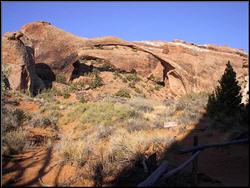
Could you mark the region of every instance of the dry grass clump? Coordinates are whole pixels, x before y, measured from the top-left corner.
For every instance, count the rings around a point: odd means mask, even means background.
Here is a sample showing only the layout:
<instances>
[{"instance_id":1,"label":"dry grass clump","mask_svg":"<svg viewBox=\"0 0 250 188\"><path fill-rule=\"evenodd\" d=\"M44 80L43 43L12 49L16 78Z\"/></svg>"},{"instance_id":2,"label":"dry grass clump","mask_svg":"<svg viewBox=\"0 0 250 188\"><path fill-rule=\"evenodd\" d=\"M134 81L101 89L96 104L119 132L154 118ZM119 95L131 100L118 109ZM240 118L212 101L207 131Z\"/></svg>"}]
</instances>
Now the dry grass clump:
<instances>
[{"instance_id":1,"label":"dry grass clump","mask_svg":"<svg viewBox=\"0 0 250 188\"><path fill-rule=\"evenodd\" d=\"M162 151L168 146L174 142L174 139L167 137L159 131L156 131L149 134L148 131L143 130L137 131L130 131L123 127L119 126L107 126L102 125L98 126L90 126L83 130L79 131L80 132L77 137L73 138L62 138L59 142L56 148L60 155L64 158L65 162L69 162L74 163L77 165L84 165L89 174L94 177L97 165L100 163L102 167L102 175L104 178L112 175L113 176L117 175L125 166L131 165L152 145L162 148Z\"/></svg>"},{"instance_id":2,"label":"dry grass clump","mask_svg":"<svg viewBox=\"0 0 250 188\"><path fill-rule=\"evenodd\" d=\"M159 146L164 150L167 146L169 146L174 142L174 138L170 138L165 136L165 135L158 132L152 132L152 134L149 134L145 131L141 131L129 132L125 129L118 129L113 135L110 139L110 144L111 152L109 155L112 159L113 163L116 163L117 167L119 166L121 168L135 162L136 159L145 152L150 145Z\"/></svg>"},{"instance_id":3,"label":"dry grass clump","mask_svg":"<svg viewBox=\"0 0 250 188\"><path fill-rule=\"evenodd\" d=\"M30 143L31 144L28 139L27 132L21 128L15 130L14 131L6 132L3 134L2 145L2 153L3 155L7 155L16 154L21 152L25 150L30 147Z\"/></svg>"},{"instance_id":4,"label":"dry grass clump","mask_svg":"<svg viewBox=\"0 0 250 188\"><path fill-rule=\"evenodd\" d=\"M128 119L124 122L122 127L126 129L130 132L142 130L148 130L152 128L150 125L150 122L145 119L140 117L141 118L130 118Z\"/></svg>"},{"instance_id":5,"label":"dry grass clump","mask_svg":"<svg viewBox=\"0 0 250 188\"><path fill-rule=\"evenodd\" d=\"M137 110L141 111L142 112L152 112L154 110L153 101L151 101L151 100L140 97L135 97L137 98L134 98L129 101L128 100L129 105L130 105Z\"/></svg>"},{"instance_id":6,"label":"dry grass clump","mask_svg":"<svg viewBox=\"0 0 250 188\"><path fill-rule=\"evenodd\" d=\"M28 119L28 117L22 110L15 108L17 109L12 110L6 109L8 108L3 108L2 111L2 124L1 129L2 127L2 132L7 132L13 130L14 130L20 127L22 123Z\"/></svg>"},{"instance_id":7,"label":"dry grass clump","mask_svg":"<svg viewBox=\"0 0 250 188\"><path fill-rule=\"evenodd\" d=\"M44 128L48 127L50 128L57 129L57 127L58 117L54 116L43 116L37 115L39 116L34 116L29 122L30 125L34 127L40 127Z\"/></svg>"},{"instance_id":8,"label":"dry grass clump","mask_svg":"<svg viewBox=\"0 0 250 188\"><path fill-rule=\"evenodd\" d=\"M87 160L91 152L91 150L88 150L88 147L86 142L84 141L86 140L78 139L77 140L67 137L62 137L59 143L55 147L59 154L60 155L62 156L65 162L74 163L74 164L82 166Z\"/></svg>"},{"instance_id":9,"label":"dry grass clump","mask_svg":"<svg viewBox=\"0 0 250 188\"><path fill-rule=\"evenodd\" d=\"M167 119L170 121L175 121L178 123L183 125L196 124L202 116L202 114L205 108L207 103L208 97L207 93L192 93L182 97L176 101L172 100L168 100L164 102L167 107L166 116L171 117Z\"/></svg>"},{"instance_id":10,"label":"dry grass clump","mask_svg":"<svg viewBox=\"0 0 250 188\"><path fill-rule=\"evenodd\" d=\"M12 111L5 108L3 108L2 115L3 115L2 124L2 154L5 155L16 154L27 149L30 144L30 143L28 139L27 133L22 127L23 122L27 120L27 116L23 111L18 109L12 110Z\"/></svg>"}]
</instances>

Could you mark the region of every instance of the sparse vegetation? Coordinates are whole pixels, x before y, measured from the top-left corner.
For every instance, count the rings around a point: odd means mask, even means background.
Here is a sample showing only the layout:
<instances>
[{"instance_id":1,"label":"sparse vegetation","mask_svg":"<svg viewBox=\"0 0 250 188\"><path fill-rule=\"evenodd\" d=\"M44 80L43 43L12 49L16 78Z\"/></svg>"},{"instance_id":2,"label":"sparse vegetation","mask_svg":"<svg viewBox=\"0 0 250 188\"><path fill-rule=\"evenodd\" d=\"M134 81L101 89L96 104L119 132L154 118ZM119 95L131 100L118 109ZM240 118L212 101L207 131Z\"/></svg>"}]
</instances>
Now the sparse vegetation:
<instances>
[{"instance_id":1,"label":"sparse vegetation","mask_svg":"<svg viewBox=\"0 0 250 188\"><path fill-rule=\"evenodd\" d=\"M27 117L23 111L18 109L16 109L12 111L7 110L9 109L3 108L3 112L2 117L3 117L2 122L2 137L3 135L2 144L2 152L5 156L6 155L16 154L26 149L31 144L28 140L27 133L22 127L23 122L26 121Z\"/></svg>"},{"instance_id":2,"label":"sparse vegetation","mask_svg":"<svg viewBox=\"0 0 250 188\"><path fill-rule=\"evenodd\" d=\"M207 102L208 98L208 94L206 93L192 93L181 97L176 101L170 99L165 101L165 105L167 106L167 110L166 113L168 121L175 121L179 123L179 124L186 125L194 124L198 123L199 120L204 112Z\"/></svg>"},{"instance_id":3,"label":"sparse vegetation","mask_svg":"<svg viewBox=\"0 0 250 188\"><path fill-rule=\"evenodd\" d=\"M95 75L93 79L93 81L92 79L90 83L89 84L90 88L93 89L99 87L103 85L103 81L101 77L99 75Z\"/></svg>"},{"instance_id":4,"label":"sparse vegetation","mask_svg":"<svg viewBox=\"0 0 250 188\"><path fill-rule=\"evenodd\" d=\"M150 74L150 77L149 75L148 80L155 81L155 78L153 74Z\"/></svg>"},{"instance_id":5,"label":"sparse vegetation","mask_svg":"<svg viewBox=\"0 0 250 188\"><path fill-rule=\"evenodd\" d=\"M56 77L56 82L64 84L68 83L67 82L65 75L61 74L57 74Z\"/></svg>"},{"instance_id":6,"label":"sparse vegetation","mask_svg":"<svg viewBox=\"0 0 250 188\"><path fill-rule=\"evenodd\" d=\"M81 103L85 103L86 101L85 97L83 96L85 95L81 95L79 96L79 100Z\"/></svg>"},{"instance_id":7,"label":"sparse vegetation","mask_svg":"<svg viewBox=\"0 0 250 188\"><path fill-rule=\"evenodd\" d=\"M95 102L97 103L92 103L86 104L85 109L83 114L81 115L80 120L83 123L92 123L96 125L98 124L107 125L112 125L114 122L127 119L127 118L136 116L136 112L131 109L125 105L117 104L109 102Z\"/></svg>"},{"instance_id":8,"label":"sparse vegetation","mask_svg":"<svg viewBox=\"0 0 250 188\"><path fill-rule=\"evenodd\" d=\"M159 90L163 88L163 86L158 84L155 85L155 90L159 91Z\"/></svg>"},{"instance_id":9,"label":"sparse vegetation","mask_svg":"<svg viewBox=\"0 0 250 188\"><path fill-rule=\"evenodd\" d=\"M18 109L13 109L15 110L11 111L5 108L3 108L2 115L2 131L3 133L11 131L16 129L20 127L25 120L26 120L27 116L23 111Z\"/></svg>"},{"instance_id":10,"label":"sparse vegetation","mask_svg":"<svg viewBox=\"0 0 250 188\"><path fill-rule=\"evenodd\" d=\"M56 116L45 116L41 117L36 117L32 118L29 122L31 126L36 127L42 127L44 128L49 127L54 129L58 129L57 128L58 117Z\"/></svg>"},{"instance_id":11,"label":"sparse vegetation","mask_svg":"<svg viewBox=\"0 0 250 188\"><path fill-rule=\"evenodd\" d=\"M79 140L73 140L72 138L64 137L60 139L60 143L57 144L57 150L59 154L60 155L64 158L65 162L75 163L76 165L83 166L84 164L87 160L89 156L90 152L91 151L87 149L86 143L82 140L78 139ZM72 147L73 146L75 147Z\"/></svg>"},{"instance_id":12,"label":"sparse vegetation","mask_svg":"<svg viewBox=\"0 0 250 188\"><path fill-rule=\"evenodd\" d=\"M114 79L116 80L118 78L122 79L123 78L121 74L116 70L113 72Z\"/></svg>"},{"instance_id":13,"label":"sparse vegetation","mask_svg":"<svg viewBox=\"0 0 250 188\"><path fill-rule=\"evenodd\" d=\"M126 79L130 82L136 82L140 81L140 79L137 75L137 73L132 73L127 75L126 74Z\"/></svg>"},{"instance_id":14,"label":"sparse vegetation","mask_svg":"<svg viewBox=\"0 0 250 188\"><path fill-rule=\"evenodd\" d=\"M136 93L141 94L143 93L142 90L137 87L135 87L134 90Z\"/></svg>"},{"instance_id":15,"label":"sparse vegetation","mask_svg":"<svg viewBox=\"0 0 250 188\"><path fill-rule=\"evenodd\" d=\"M3 155L7 155L16 154L21 152L28 148L30 145L30 143L28 139L27 132L21 128L19 128L17 129L12 131L6 132L3 135L3 143L2 147L3 151L2 150Z\"/></svg>"},{"instance_id":16,"label":"sparse vegetation","mask_svg":"<svg viewBox=\"0 0 250 188\"><path fill-rule=\"evenodd\" d=\"M122 89L118 91L115 95L116 96L128 98L132 98L131 97L128 90L124 89Z\"/></svg>"},{"instance_id":17,"label":"sparse vegetation","mask_svg":"<svg viewBox=\"0 0 250 188\"><path fill-rule=\"evenodd\" d=\"M129 104L133 107L138 111L145 112L152 112L154 109L152 102L151 100L150 102L150 100L138 97L136 98L135 98L129 101Z\"/></svg>"}]
</instances>

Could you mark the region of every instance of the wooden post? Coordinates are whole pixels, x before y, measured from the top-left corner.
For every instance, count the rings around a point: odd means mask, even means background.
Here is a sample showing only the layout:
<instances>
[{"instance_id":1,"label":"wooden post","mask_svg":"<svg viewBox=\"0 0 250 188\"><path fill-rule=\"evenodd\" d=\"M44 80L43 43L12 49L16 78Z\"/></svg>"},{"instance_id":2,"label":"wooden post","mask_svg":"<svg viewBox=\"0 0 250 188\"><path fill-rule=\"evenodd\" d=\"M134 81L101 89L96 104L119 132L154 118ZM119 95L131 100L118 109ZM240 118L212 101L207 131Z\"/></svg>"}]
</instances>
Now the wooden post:
<instances>
[{"instance_id":1,"label":"wooden post","mask_svg":"<svg viewBox=\"0 0 250 188\"><path fill-rule=\"evenodd\" d=\"M197 174L198 166L198 157L197 155L196 159L193 160L192 165L193 165L192 168L192 173L193 185L196 186L197 186L198 182ZM194 136L194 140L193 145L194 147L198 146L198 136ZM194 153L196 152L192 152L192 156Z\"/></svg>"}]
</instances>

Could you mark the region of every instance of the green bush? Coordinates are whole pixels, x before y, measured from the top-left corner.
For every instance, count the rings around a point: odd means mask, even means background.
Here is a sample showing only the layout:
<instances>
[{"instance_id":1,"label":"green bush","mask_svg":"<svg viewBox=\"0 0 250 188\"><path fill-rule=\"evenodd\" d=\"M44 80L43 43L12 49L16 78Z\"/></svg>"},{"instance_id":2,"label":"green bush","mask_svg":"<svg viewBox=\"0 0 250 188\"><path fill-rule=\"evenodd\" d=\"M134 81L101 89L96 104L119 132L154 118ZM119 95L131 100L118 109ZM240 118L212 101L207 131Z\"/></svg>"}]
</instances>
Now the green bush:
<instances>
[{"instance_id":1,"label":"green bush","mask_svg":"<svg viewBox=\"0 0 250 188\"><path fill-rule=\"evenodd\" d=\"M93 89L99 87L103 85L103 81L101 77L97 74L98 75L95 75L93 79L91 81L89 85L91 89Z\"/></svg>"},{"instance_id":2,"label":"green bush","mask_svg":"<svg viewBox=\"0 0 250 188\"><path fill-rule=\"evenodd\" d=\"M120 78L121 80L123 78L121 74L116 70L113 72L114 79Z\"/></svg>"},{"instance_id":3,"label":"green bush","mask_svg":"<svg viewBox=\"0 0 250 188\"><path fill-rule=\"evenodd\" d=\"M68 83L66 81L66 79L65 75L61 74L57 74L56 77L56 82L64 84Z\"/></svg>"},{"instance_id":4,"label":"green bush","mask_svg":"<svg viewBox=\"0 0 250 188\"><path fill-rule=\"evenodd\" d=\"M83 105L82 115L80 117L80 121L83 123L104 124L102 125L112 125L114 122L124 120L130 117L134 117L137 115L136 112L129 108L128 106L117 103L105 102L98 102L94 103L90 103Z\"/></svg>"},{"instance_id":5,"label":"green bush","mask_svg":"<svg viewBox=\"0 0 250 188\"><path fill-rule=\"evenodd\" d=\"M63 93L64 100L65 99L66 99L70 97L71 95L68 93Z\"/></svg>"},{"instance_id":6,"label":"green bush","mask_svg":"<svg viewBox=\"0 0 250 188\"><path fill-rule=\"evenodd\" d=\"M131 97L128 90L122 89L118 91L115 95L120 97L131 98Z\"/></svg>"},{"instance_id":7,"label":"green bush","mask_svg":"<svg viewBox=\"0 0 250 188\"><path fill-rule=\"evenodd\" d=\"M137 75L136 73L134 73L126 75L126 79L130 82L136 82L140 81L140 79Z\"/></svg>"}]
</instances>

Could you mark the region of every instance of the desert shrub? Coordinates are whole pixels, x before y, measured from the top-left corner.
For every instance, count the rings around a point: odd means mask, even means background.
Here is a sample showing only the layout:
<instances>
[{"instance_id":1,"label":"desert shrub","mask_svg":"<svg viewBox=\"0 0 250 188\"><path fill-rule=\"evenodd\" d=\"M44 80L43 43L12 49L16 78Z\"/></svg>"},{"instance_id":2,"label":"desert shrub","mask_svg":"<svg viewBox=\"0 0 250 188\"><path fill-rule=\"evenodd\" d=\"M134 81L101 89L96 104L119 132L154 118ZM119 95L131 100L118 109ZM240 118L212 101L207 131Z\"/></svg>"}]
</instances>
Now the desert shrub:
<instances>
[{"instance_id":1,"label":"desert shrub","mask_svg":"<svg viewBox=\"0 0 250 188\"><path fill-rule=\"evenodd\" d=\"M154 75L152 74L146 79L153 81L155 81L156 80Z\"/></svg>"},{"instance_id":2,"label":"desert shrub","mask_svg":"<svg viewBox=\"0 0 250 188\"><path fill-rule=\"evenodd\" d=\"M121 80L123 78L121 74L116 70L113 72L114 79L120 78Z\"/></svg>"},{"instance_id":3,"label":"desert shrub","mask_svg":"<svg viewBox=\"0 0 250 188\"><path fill-rule=\"evenodd\" d=\"M2 144L2 153L5 155L16 154L21 152L28 148L30 146L30 142L28 141L27 132L20 128L13 131L7 132L6 131L3 135Z\"/></svg>"},{"instance_id":4,"label":"desert shrub","mask_svg":"<svg viewBox=\"0 0 250 188\"><path fill-rule=\"evenodd\" d=\"M103 81L101 76L100 78L100 71L98 69L94 68L92 71L92 72L84 74L86 75L84 76L88 76L92 78L90 82L88 83L87 83L90 87L92 89L99 87L103 85Z\"/></svg>"},{"instance_id":5,"label":"desert shrub","mask_svg":"<svg viewBox=\"0 0 250 188\"><path fill-rule=\"evenodd\" d=\"M151 128L149 122L144 119L140 118L129 118L128 121L127 119L125 123L124 121L124 125L123 128L124 128L130 132L142 130L147 130Z\"/></svg>"},{"instance_id":6,"label":"desert shrub","mask_svg":"<svg viewBox=\"0 0 250 188\"><path fill-rule=\"evenodd\" d=\"M151 101L144 98L137 97L135 98L134 99L129 101L129 105L130 105L136 109L136 110L144 112L152 112L154 109L153 105Z\"/></svg>"},{"instance_id":7,"label":"desert shrub","mask_svg":"<svg viewBox=\"0 0 250 188\"><path fill-rule=\"evenodd\" d=\"M61 119L64 121L65 125L66 124L70 122L75 121L77 118L78 120L80 116L87 110L88 106L88 104L86 103L82 104L84 103L77 103L79 104L74 104L74 106L69 106L69 113L66 113L68 114Z\"/></svg>"},{"instance_id":8,"label":"desert shrub","mask_svg":"<svg viewBox=\"0 0 250 188\"><path fill-rule=\"evenodd\" d=\"M45 128L48 127L56 129L58 128L56 126L58 121L58 117L56 116L46 116L48 117L44 116L46 117L36 117L32 118L30 122L29 122L31 126L36 127L41 127Z\"/></svg>"},{"instance_id":9,"label":"desert shrub","mask_svg":"<svg viewBox=\"0 0 250 188\"><path fill-rule=\"evenodd\" d=\"M136 82L140 81L140 79L137 75L136 73L134 73L126 75L126 79L130 82Z\"/></svg>"},{"instance_id":10,"label":"desert shrub","mask_svg":"<svg viewBox=\"0 0 250 188\"><path fill-rule=\"evenodd\" d=\"M135 89L136 88L135 83L136 82L131 82L127 85L130 87Z\"/></svg>"},{"instance_id":11,"label":"desert shrub","mask_svg":"<svg viewBox=\"0 0 250 188\"><path fill-rule=\"evenodd\" d=\"M68 93L63 93L64 100L65 99L66 99L70 97L71 95Z\"/></svg>"},{"instance_id":12,"label":"desert shrub","mask_svg":"<svg viewBox=\"0 0 250 188\"><path fill-rule=\"evenodd\" d=\"M1 79L1 84L2 94L3 94L5 95L7 90L10 89L10 86L8 78L9 77L11 72L11 68L5 64L2 64L1 74L3 77Z\"/></svg>"},{"instance_id":13,"label":"desert shrub","mask_svg":"<svg viewBox=\"0 0 250 188\"><path fill-rule=\"evenodd\" d=\"M38 98L43 99L47 101L54 101L54 96L57 96L55 94L55 90L53 89L48 89L44 90L40 93L37 95L35 96Z\"/></svg>"},{"instance_id":14,"label":"desert shrub","mask_svg":"<svg viewBox=\"0 0 250 188\"><path fill-rule=\"evenodd\" d=\"M181 114L180 113L177 119L176 117L176 121L180 124L185 125L194 124L198 123L202 116L202 114L201 114L197 111L184 110Z\"/></svg>"},{"instance_id":15,"label":"desert shrub","mask_svg":"<svg viewBox=\"0 0 250 188\"><path fill-rule=\"evenodd\" d=\"M155 90L159 91L159 90L163 88L163 86L158 84L156 85L155 86Z\"/></svg>"},{"instance_id":16,"label":"desert shrub","mask_svg":"<svg viewBox=\"0 0 250 188\"><path fill-rule=\"evenodd\" d=\"M97 103L93 103L85 104L87 105L83 108L85 109L83 113L80 118L80 121L83 123L88 123L99 124L108 125L112 124L117 121L120 121L126 119L130 117L134 117L137 115L136 112L131 109L125 105L122 105L118 103L104 102L95 102Z\"/></svg>"},{"instance_id":17,"label":"desert shrub","mask_svg":"<svg viewBox=\"0 0 250 188\"><path fill-rule=\"evenodd\" d=\"M113 70L115 67L111 64L107 63L103 63L101 67L102 69L107 70Z\"/></svg>"},{"instance_id":18,"label":"desert shrub","mask_svg":"<svg viewBox=\"0 0 250 188\"><path fill-rule=\"evenodd\" d=\"M70 138L66 137L62 137L64 138L61 138L59 143L55 147L58 152L60 156L62 156L65 162L71 163L75 163L76 165L83 166L84 164L87 160L91 152L87 146L85 140L81 140L81 139L74 140Z\"/></svg>"},{"instance_id":19,"label":"desert shrub","mask_svg":"<svg viewBox=\"0 0 250 188\"><path fill-rule=\"evenodd\" d=\"M67 83L65 75L61 74L57 74L56 77L56 82L60 83L65 84Z\"/></svg>"},{"instance_id":20,"label":"desert shrub","mask_svg":"<svg viewBox=\"0 0 250 188\"><path fill-rule=\"evenodd\" d=\"M128 98L132 98L131 97L128 90L124 89L120 89L115 95L116 96Z\"/></svg>"},{"instance_id":21,"label":"desert shrub","mask_svg":"<svg viewBox=\"0 0 250 188\"><path fill-rule=\"evenodd\" d=\"M208 94L206 93L200 92L202 93L192 93L185 95L178 100L176 104L176 110L183 110L189 108L187 109L193 110L191 109L195 110L203 108L205 108L207 103L208 98Z\"/></svg>"},{"instance_id":22,"label":"desert shrub","mask_svg":"<svg viewBox=\"0 0 250 188\"><path fill-rule=\"evenodd\" d=\"M208 94L203 92L199 93L191 93L183 96L177 100L169 99L168 99L164 101L164 105L166 106L165 114L166 118L164 121L165 122L171 121L175 121L180 124L185 125L197 123L200 119L205 109L208 98Z\"/></svg>"},{"instance_id":23,"label":"desert shrub","mask_svg":"<svg viewBox=\"0 0 250 188\"><path fill-rule=\"evenodd\" d=\"M115 129L115 127L113 126L99 126L97 132L97 139L103 139L108 137L111 136Z\"/></svg>"},{"instance_id":24,"label":"desert shrub","mask_svg":"<svg viewBox=\"0 0 250 188\"><path fill-rule=\"evenodd\" d=\"M75 83L71 82L69 85L68 91L70 92L74 92L79 90L79 85L81 84L78 84L82 82L79 82Z\"/></svg>"},{"instance_id":25,"label":"desert shrub","mask_svg":"<svg viewBox=\"0 0 250 188\"><path fill-rule=\"evenodd\" d=\"M15 109L12 111L5 108L3 108L2 115L3 115L2 122L2 132L6 132L14 130L20 127L23 122L27 119L27 115L21 110L19 109Z\"/></svg>"},{"instance_id":26,"label":"desert shrub","mask_svg":"<svg viewBox=\"0 0 250 188\"><path fill-rule=\"evenodd\" d=\"M174 118L177 122L181 124L186 125L194 123L198 123L199 120L202 116L202 111L205 109L207 101L208 95L205 93L192 93L182 97L176 102L175 109L176 111L180 111L180 114L176 117Z\"/></svg>"},{"instance_id":27,"label":"desert shrub","mask_svg":"<svg viewBox=\"0 0 250 188\"><path fill-rule=\"evenodd\" d=\"M136 87L135 86L134 91L137 92L135 93L142 94L142 90Z\"/></svg>"},{"instance_id":28,"label":"desert shrub","mask_svg":"<svg viewBox=\"0 0 250 188\"><path fill-rule=\"evenodd\" d=\"M98 69L94 68L93 69L91 73L93 75L99 75L100 73L100 71Z\"/></svg>"},{"instance_id":29,"label":"desert shrub","mask_svg":"<svg viewBox=\"0 0 250 188\"><path fill-rule=\"evenodd\" d=\"M85 97L83 96L85 95L81 95L79 96L79 100L81 103L85 103L86 101Z\"/></svg>"},{"instance_id":30,"label":"desert shrub","mask_svg":"<svg viewBox=\"0 0 250 188\"><path fill-rule=\"evenodd\" d=\"M103 85L103 81L101 77L99 75L95 75L94 77L89 84L90 88L93 89L99 87Z\"/></svg>"}]
</instances>

